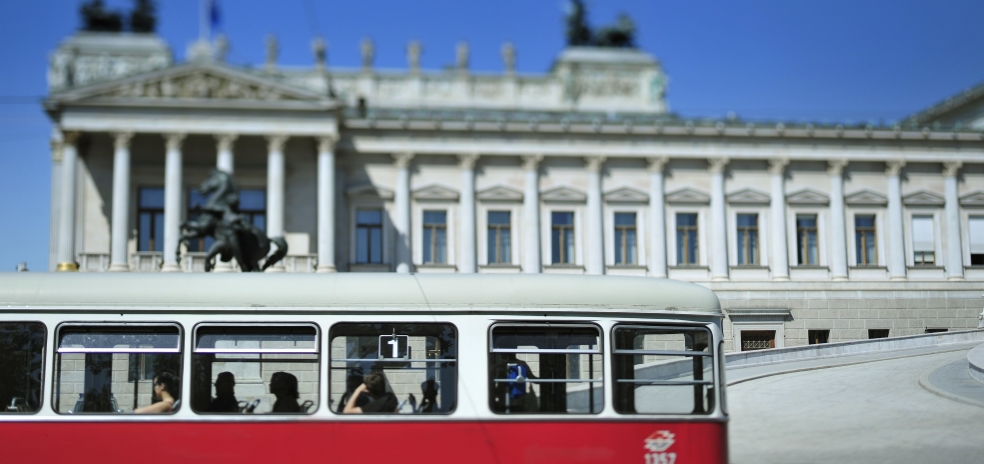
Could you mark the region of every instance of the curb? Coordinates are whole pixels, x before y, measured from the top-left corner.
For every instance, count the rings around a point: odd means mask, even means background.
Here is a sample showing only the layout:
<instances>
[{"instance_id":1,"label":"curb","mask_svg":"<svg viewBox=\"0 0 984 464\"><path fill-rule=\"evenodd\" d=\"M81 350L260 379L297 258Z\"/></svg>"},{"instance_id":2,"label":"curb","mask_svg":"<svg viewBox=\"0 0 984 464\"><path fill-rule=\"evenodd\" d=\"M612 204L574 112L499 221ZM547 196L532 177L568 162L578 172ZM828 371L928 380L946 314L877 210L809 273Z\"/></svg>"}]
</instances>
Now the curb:
<instances>
[{"instance_id":1,"label":"curb","mask_svg":"<svg viewBox=\"0 0 984 464\"><path fill-rule=\"evenodd\" d=\"M927 371L918 378L918 385L928 392L943 398L961 403L984 408L984 403L945 391L935 386L930 382L929 377L939 366Z\"/></svg>"}]
</instances>

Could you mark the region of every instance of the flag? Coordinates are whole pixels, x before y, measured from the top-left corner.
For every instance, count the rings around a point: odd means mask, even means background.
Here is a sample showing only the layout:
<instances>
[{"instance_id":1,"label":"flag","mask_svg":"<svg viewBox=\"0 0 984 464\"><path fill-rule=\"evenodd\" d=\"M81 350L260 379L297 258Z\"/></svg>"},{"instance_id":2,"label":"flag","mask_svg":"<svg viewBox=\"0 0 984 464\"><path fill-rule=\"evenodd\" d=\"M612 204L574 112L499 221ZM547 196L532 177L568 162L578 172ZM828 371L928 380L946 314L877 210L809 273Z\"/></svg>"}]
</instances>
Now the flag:
<instances>
[{"instance_id":1,"label":"flag","mask_svg":"<svg viewBox=\"0 0 984 464\"><path fill-rule=\"evenodd\" d=\"M218 0L212 0L210 3L210 24L213 31L219 28L220 20L220 12L218 2Z\"/></svg>"}]
</instances>

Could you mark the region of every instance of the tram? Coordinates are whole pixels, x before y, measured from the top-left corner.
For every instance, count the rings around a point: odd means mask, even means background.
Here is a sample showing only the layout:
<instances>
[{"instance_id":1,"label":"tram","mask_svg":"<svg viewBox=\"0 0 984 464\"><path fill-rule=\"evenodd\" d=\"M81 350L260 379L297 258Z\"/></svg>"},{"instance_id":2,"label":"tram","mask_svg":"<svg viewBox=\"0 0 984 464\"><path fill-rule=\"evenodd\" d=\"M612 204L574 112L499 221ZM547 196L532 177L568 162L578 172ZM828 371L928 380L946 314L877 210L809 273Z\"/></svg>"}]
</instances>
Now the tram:
<instances>
[{"instance_id":1,"label":"tram","mask_svg":"<svg viewBox=\"0 0 984 464\"><path fill-rule=\"evenodd\" d=\"M78 274L12 273L0 276L0 431L3 462L283 462L284 457L332 462L378 460L402 462L555 462L726 463L728 458L722 319L718 298L708 289L689 283L640 277L535 275L337 274Z\"/></svg>"}]
</instances>

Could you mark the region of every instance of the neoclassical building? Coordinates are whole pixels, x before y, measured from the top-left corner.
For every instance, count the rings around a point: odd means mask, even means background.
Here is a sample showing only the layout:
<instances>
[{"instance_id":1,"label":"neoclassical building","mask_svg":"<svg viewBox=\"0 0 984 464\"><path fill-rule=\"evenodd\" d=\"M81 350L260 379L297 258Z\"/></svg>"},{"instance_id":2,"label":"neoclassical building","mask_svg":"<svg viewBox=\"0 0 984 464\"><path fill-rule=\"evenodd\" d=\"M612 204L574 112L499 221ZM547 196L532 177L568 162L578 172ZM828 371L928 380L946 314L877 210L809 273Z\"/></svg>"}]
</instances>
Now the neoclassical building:
<instances>
[{"instance_id":1,"label":"neoclassical building","mask_svg":"<svg viewBox=\"0 0 984 464\"><path fill-rule=\"evenodd\" d=\"M728 313L725 330L733 350L914 334L977 327L984 297L984 88L972 89L892 126L830 125L680 118L669 111L665 99L667 79L658 60L641 50L574 47L563 49L545 74L517 73L513 45L502 46L503 72L477 73L469 70L467 44L458 45L454 69L420 69L421 44L409 43L406 69L375 69L373 42L361 43L362 67L346 70L327 65L323 42L313 42L314 64L304 67L279 67L276 41L268 39L266 64L254 68L224 62L225 43L195 43L188 62L174 62L169 46L155 35L80 33L66 39L50 56L46 109L53 123L50 270L157 272L202 272L206 239L179 248L180 222L195 217L202 200L196 189L214 167L234 174L241 189L241 211L268 235L286 237L289 257L269 272L362 272L573 273L667 277L700 283L716 291Z\"/></svg>"}]
</instances>

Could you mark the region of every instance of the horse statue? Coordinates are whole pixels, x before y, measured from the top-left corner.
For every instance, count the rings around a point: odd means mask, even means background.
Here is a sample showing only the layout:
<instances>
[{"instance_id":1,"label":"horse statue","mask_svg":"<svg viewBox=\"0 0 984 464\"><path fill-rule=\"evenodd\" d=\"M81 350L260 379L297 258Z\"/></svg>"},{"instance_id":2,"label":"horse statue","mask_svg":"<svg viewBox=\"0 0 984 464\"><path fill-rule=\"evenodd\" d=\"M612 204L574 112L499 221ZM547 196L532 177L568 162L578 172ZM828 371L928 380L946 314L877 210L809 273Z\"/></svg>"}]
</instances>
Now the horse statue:
<instances>
[{"instance_id":1,"label":"horse statue","mask_svg":"<svg viewBox=\"0 0 984 464\"><path fill-rule=\"evenodd\" d=\"M223 262L228 262L235 258L242 272L261 272L283 259L287 253L287 243L283 237L268 237L238 212L239 201L238 188L232 175L214 168L210 175L199 187L199 192L208 199L201 209L201 214L194 220L185 221L181 226L182 234L178 242L187 244L190 240L210 237L214 238L214 242L207 252L204 271L209 272L214 268L214 260L217 256ZM271 242L276 246L276 250L270 255ZM261 267L260 261L266 258Z\"/></svg>"}]
</instances>

